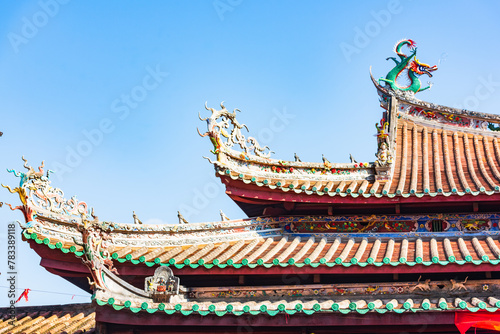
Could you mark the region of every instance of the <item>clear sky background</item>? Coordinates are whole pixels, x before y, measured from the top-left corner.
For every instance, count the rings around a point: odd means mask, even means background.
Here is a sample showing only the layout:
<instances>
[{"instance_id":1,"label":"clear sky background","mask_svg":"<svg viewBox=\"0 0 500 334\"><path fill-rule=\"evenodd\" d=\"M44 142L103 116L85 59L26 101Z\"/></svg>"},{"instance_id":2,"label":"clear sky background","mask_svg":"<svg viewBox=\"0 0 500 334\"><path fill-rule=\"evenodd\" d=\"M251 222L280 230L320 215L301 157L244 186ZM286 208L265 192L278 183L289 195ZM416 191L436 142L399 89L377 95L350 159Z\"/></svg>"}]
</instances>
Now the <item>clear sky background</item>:
<instances>
[{"instance_id":1,"label":"clear sky background","mask_svg":"<svg viewBox=\"0 0 500 334\"><path fill-rule=\"evenodd\" d=\"M102 220L131 223L133 209L144 223L177 223L176 211L180 209L190 222L216 221L221 208L230 218L241 218L245 215L226 195L212 167L202 156L211 156L209 139L197 136L196 128L207 129L197 115L208 116L203 104L217 108L223 100L228 109L241 108L238 118L261 143L271 147L277 159L292 160L294 151L305 161L320 162L322 153L332 162L348 162L350 152L359 161L373 161L376 150L375 127L381 116L377 93L369 78L370 65L376 78L385 76L394 63L384 60L394 55L393 46L399 39L410 38L417 42L419 61L440 67L431 80L434 84L431 90L419 93L418 98L440 104L492 113L500 113L499 19L500 3L495 1L261 1L237 0L180 1L3 1L0 5L0 131L5 133L0 139L0 182L14 186L19 182L6 168L22 169L22 154L35 167L44 159L47 167L59 172L51 176L53 186L63 189L67 197L74 195L88 203ZM24 288L32 289L29 302L20 302L18 306L90 301L90 296L39 266L39 257L18 237L18 296ZM23 218L19 211L12 212L5 205L0 211L0 306L7 306L6 247L7 222ZM0 201L21 204L16 196L0 188Z\"/></svg>"}]
</instances>

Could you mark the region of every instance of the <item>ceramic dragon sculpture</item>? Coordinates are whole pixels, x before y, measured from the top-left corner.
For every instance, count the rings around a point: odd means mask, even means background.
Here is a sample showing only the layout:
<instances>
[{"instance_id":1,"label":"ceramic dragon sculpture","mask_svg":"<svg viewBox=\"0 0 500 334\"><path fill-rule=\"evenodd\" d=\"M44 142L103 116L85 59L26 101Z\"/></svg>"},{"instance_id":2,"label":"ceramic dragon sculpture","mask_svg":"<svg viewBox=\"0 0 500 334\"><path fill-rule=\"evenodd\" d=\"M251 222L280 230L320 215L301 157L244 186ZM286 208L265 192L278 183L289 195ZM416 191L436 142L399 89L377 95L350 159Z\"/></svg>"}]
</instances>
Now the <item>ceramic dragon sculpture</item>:
<instances>
[{"instance_id":1,"label":"ceramic dragon sculpture","mask_svg":"<svg viewBox=\"0 0 500 334\"><path fill-rule=\"evenodd\" d=\"M387 58L387 60L391 59L396 63L395 67L387 74L385 78L380 78L379 81L385 82L395 91L411 92L416 93L430 88L431 84L428 86L423 88L419 77L424 74L426 74L430 77L432 77L431 71L432 72L438 69L436 65L432 66L420 62L416 57L417 50L415 42L410 39L405 39L397 43L394 51L399 56L399 60L394 57ZM406 71L410 82L408 86L402 88L397 82L398 78ZM402 48L406 46L412 52L408 55L402 52Z\"/></svg>"}]
</instances>

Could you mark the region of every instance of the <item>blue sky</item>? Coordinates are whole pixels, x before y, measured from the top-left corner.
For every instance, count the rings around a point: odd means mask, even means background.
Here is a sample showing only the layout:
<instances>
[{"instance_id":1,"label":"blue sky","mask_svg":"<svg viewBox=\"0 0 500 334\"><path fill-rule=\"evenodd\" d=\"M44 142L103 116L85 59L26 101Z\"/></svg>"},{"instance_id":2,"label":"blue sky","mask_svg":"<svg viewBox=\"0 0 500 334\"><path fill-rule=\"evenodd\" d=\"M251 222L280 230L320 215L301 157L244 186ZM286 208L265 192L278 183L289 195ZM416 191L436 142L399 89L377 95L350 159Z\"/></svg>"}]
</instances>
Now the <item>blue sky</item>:
<instances>
[{"instance_id":1,"label":"blue sky","mask_svg":"<svg viewBox=\"0 0 500 334\"><path fill-rule=\"evenodd\" d=\"M291 160L295 151L305 161L320 161L323 153L331 161L347 163L350 152L359 161L373 161L376 148L374 125L381 117L377 94L369 78L370 65L376 78L385 76L392 64L384 59L394 55L393 46L401 38L411 38L417 42L419 60L440 67L434 74L432 90L417 94L422 100L490 113L500 113L500 68L497 64L500 3L492 1L292 1L215 0L191 2L181 1L150 1L146 2L41 0L1 2L0 9L0 129L5 134L0 139L0 182L14 186L18 182L5 168L22 169L22 154L34 166L45 160L47 167L60 171L52 176L52 185L63 189L68 197L76 195L93 207L101 219L132 223L132 209L145 222L177 223L176 211L181 210L192 222L217 221L220 208L232 219L245 216L225 194L211 166L202 156L210 156L211 143L197 135L196 128L205 129L197 114L208 115L203 103L216 108L223 100L228 109L241 108L239 118L262 143L270 146L278 159ZM49 273L39 266L39 257L18 238L18 289L32 288L29 305L88 301L89 297L64 280ZM9 221L22 219L20 212L12 212L4 206L0 211L0 245L4 245ZM0 286L6 286L6 256L0 256ZM18 205L18 199L5 190L0 192L0 200ZM0 306L8 304L7 290L0 287Z\"/></svg>"}]
</instances>

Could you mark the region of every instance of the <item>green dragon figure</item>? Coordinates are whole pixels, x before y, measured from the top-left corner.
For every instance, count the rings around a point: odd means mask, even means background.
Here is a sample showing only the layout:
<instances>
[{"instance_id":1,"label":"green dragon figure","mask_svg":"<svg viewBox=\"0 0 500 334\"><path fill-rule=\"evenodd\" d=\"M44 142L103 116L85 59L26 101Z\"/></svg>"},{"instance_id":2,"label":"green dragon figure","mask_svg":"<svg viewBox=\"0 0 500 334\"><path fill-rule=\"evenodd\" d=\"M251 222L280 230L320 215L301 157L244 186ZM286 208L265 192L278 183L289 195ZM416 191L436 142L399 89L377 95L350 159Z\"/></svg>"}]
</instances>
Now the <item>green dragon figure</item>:
<instances>
[{"instance_id":1,"label":"green dragon figure","mask_svg":"<svg viewBox=\"0 0 500 334\"><path fill-rule=\"evenodd\" d=\"M430 85L424 88L421 88L421 82L419 78L421 74L426 74L432 77L431 72L437 70L437 65L432 66L419 62L415 57L417 51L415 41L408 39L400 41L396 46L395 51L400 58L399 62L395 57L388 57L387 60L391 59L397 64L386 76L386 78L380 78L379 81L387 82L394 91L409 91L416 93L430 88ZM410 84L406 87L400 87L396 82L399 77L406 68L410 82ZM408 56L401 52L402 46L406 46L413 52Z\"/></svg>"}]
</instances>

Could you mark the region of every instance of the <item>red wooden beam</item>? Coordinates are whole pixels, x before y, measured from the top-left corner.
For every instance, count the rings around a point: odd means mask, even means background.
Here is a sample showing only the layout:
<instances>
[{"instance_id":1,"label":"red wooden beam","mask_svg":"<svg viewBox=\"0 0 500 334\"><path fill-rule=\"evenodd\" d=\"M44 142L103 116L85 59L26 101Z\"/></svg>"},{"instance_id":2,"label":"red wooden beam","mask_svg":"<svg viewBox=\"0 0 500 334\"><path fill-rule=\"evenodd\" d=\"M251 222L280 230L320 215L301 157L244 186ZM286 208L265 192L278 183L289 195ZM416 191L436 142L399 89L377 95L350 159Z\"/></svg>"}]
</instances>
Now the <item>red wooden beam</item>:
<instances>
[{"instance_id":1,"label":"red wooden beam","mask_svg":"<svg viewBox=\"0 0 500 334\"><path fill-rule=\"evenodd\" d=\"M403 203L407 204L412 203L461 202L483 202L500 201L500 194L496 194L490 195L482 194L475 196L469 194L461 196L455 195L446 197L442 196L430 197L430 196L419 198L412 196L406 198L399 196L391 198L385 197L378 198L374 196L366 198L359 196L355 198L348 196L343 197L338 195L332 197L327 195L322 196L312 195L307 195L303 193L298 194L293 192L284 192L280 190L274 190L264 187L259 187L255 185L247 185L241 182L230 179L228 182L224 182L226 185L226 193L236 201L235 195L245 200L246 203L259 204L263 204L268 201L311 203L325 203L329 204L333 203L344 204L386 204Z\"/></svg>"},{"instance_id":2,"label":"red wooden beam","mask_svg":"<svg viewBox=\"0 0 500 334\"><path fill-rule=\"evenodd\" d=\"M363 315L352 312L346 315L331 312L327 313L316 313L312 315L306 315L302 313L297 313L293 315L281 314L274 316L270 316L266 314L236 316L227 314L221 317L216 315L209 315L205 316L195 315L186 316L178 314L168 315L163 312L159 311L152 314L142 311L131 316L131 312L126 310L116 311L109 306L102 306L96 308L96 321L115 324L131 325L144 327L153 326L191 326L203 328L215 326L230 327L244 327L257 331L259 327L285 327L289 328L306 326L323 328L332 326L359 327L370 326L375 327L391 325L420 327L424 333L432 330L433 326L448 325L454 329L455 312L407 312L400 314L389 312L383 314L369 312Z\"/></svg>"}]
</instances>

